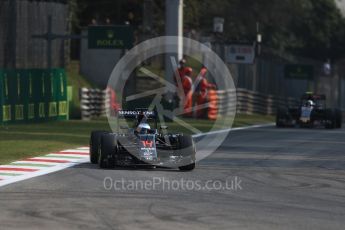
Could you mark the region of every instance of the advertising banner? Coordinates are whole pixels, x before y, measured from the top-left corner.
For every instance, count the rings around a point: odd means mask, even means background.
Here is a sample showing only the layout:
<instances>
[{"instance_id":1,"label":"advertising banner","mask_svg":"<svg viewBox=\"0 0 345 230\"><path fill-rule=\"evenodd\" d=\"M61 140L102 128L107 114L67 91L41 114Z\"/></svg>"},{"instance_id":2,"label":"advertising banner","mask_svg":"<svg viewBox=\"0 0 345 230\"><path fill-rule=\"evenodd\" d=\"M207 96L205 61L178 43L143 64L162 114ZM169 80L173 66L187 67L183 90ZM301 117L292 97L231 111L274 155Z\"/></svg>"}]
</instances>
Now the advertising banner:
<instances>
[{"instance_id":1,"label":"advertising banner","mask_svg":"<svg viewBox=\"0 0 345 230\"><path fill-rule=\"evenodd\" d=\"M0 87L1 91L0 98L0 123L8 123L6 122L17 123L53 120L66 120L68 116L67 87L67 81L64 69L54 69L50 70L42 69L20 69L18 70L0 70Z\"/></svg>"}]
</instances>

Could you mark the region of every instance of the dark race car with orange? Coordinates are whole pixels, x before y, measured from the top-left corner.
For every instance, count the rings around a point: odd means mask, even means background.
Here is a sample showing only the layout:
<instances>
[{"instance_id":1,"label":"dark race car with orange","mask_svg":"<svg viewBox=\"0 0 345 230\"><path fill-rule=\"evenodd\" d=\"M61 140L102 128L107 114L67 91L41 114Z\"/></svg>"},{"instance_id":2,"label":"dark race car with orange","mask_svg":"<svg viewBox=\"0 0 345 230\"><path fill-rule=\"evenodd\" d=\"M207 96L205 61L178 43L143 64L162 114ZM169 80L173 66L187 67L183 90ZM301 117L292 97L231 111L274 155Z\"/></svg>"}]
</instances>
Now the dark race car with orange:
<instances>
[{"instance_id":1,"label":"dark race car with orange","mask_svg":"<svg viewBox=\"0 0 345 230\"><path fill-rule=\"evenodd\" d=\"M144 109L138 109L134 110L120 110L117 114L117 132L93 131L90 138L90 159L91 163L97 164L102 168L127 167L148 167L153 168L157 167L172 168L177 168L184 171L193 170L195 166L196 153L195 144L191 135L180 133L169 133L166 126L161 126L158 130L157 117L157 112ZM120 121L126 124L122 126ZM133 126L127 125L133 123Z\"/></svg>"}]
</instances>

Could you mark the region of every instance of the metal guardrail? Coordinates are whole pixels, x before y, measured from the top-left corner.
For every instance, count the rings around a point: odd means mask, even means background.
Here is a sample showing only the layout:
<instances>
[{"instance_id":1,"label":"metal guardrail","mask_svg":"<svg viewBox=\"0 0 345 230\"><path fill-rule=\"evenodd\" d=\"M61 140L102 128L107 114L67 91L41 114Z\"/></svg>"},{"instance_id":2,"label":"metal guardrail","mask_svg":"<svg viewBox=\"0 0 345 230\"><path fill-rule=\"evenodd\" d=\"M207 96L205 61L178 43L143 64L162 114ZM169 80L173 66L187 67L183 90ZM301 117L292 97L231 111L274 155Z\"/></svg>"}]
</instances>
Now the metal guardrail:
<instances>
[{"instance_id":1,"label":"metal guardrail","mask_svg":"<svg viewBox=\"0 0 345 230\"><path fill-rule=\"evenodd\" d=\"M268 95L240 88L236 90L218 90L217 92L218 102L217 100L218 108L218 115L226 115L234 112L235 108L237 113L248 114L255 114L253 113L271 115L275 114L278 107L292 107L298 105L299 100L295 98L285 98ZM109 95L107 90L80 88L81 108L82 120L88 120L96 117L105 116L109 107Z\"/></svg>"},{"instance_id":2,"label":"metal guardrail","mask_svg":"<svg viewBox=\"0 0 345 230\"><path fill-rule=\"evenodd\" d=\"M236 112L239 113L251 114L256 113L260 114L271 115L275 114L278 107L285 107L287 106L292 107L298 105L299 101L298 99L289 97L290 98L286 98L278 97L271 95L267 95L252 91L240 88L236 90L236 95L234 90L227 90L217 91L218 95L218 107L219 113L224 115L229 111L233 110L235 104L236 106Z\"/></svg>"},{"instance_id":3,"label":"metal guardrail","mask_svg":"<svg viewBox=\"0 0 345 230\"><path fill-rule=\"evenodd\" d=\"M105 116L107 112L107 109L109 109L109 95L107 91L108 90L81 88L80 91L80 100L81 112L81 116L83 120L89 120L96 117Z\"/></svg>"}]
</instances>

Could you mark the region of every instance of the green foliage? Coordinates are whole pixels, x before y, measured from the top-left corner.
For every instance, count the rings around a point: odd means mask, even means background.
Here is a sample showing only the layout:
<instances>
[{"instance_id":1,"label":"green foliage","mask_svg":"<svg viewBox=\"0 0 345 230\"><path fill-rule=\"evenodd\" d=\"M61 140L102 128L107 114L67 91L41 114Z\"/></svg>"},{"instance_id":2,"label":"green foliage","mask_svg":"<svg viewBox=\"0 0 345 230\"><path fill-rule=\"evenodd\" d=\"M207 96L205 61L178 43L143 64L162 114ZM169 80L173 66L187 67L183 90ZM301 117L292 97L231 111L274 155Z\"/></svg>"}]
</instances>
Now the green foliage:
<instances>
[{"instance_id":1,"label":"green foliage","mask_svg":"<svg viewBox=\"0 0 345 230\"><path fill-rule=\"evenodd\" d=\"M197 29L201 30L207 33L211 31L213 17L223 17L225 20L223 35L226 41L241 41L254 42L256 34L256 24L260 23L260 32L263 38L263 44L282 53L287 52L308 57L312 57L322 60L329 58L333 59L338 58L343 54L345 45L345 21L336 5L334 0L232 0L206 0L204 1L190 0L188 4L192 6L198 2L200 5L198 10L200 22Z\"/></svg>"},{"instance_id":2,"label":"green foliage","mask_svg":"<svg viewBox=\"0 0 345 230\"><path fill-rule=\"evenodd\" d=\"M256 38L257 23L259 22L264 46L282 53L288 53L325 60L329 58L334 59L340 58L343 54L345 50L345 21L336 5L335 0L184 0L184 24L185 30L195 30L200 32L204 35L212 35L213 17L223 17L225 20L223 37L226 42L237 41L253 42ZM122 23L127 20L130 12L134 15L132 22L140 32L140 27L142 23L143 11L143 0L101 0L97 1L89 0L72 0L71 5L78 2L78 7L72 7L77 13L79 20L74 22L83 26L90 24L92 18L97 19L101 24L107 16L115 23ZM160 35L164 35L165 17L165 0L152 0L153 6L152 16L154 25L153 26L152 36Z\"/></svg>"},{"instance_id":3,"label":"green foliage","mask_svg":"<svg viewBox=\"0 0 345 230\"><path fill-rule=\"evenodd\" d=\"M80 21L78 16L79 10L79 8L77 0L72 0L68 1L69 14L68 19L70 26L70 31L77 31L75 30L79 29Z\"/></svg>"},{"instance_id":4,"label":"green foliage","mask_svg":"<svg viewBox=\"0 0 345 230\"><path fill-rule=\"evenodd\" d=\"M309 11L306 11L302 22L293 29L297 28L297 32L300 33L300 39L305 41L304 46L302 50L302 54L308 54L308 56L321 58L323 57L338 58L341 54L344 48L338 49L345 44L342 40L344 40L344 18L342 17L333 0L314 0L309 2L311 6Z\"/></svg>"}]
</instances>

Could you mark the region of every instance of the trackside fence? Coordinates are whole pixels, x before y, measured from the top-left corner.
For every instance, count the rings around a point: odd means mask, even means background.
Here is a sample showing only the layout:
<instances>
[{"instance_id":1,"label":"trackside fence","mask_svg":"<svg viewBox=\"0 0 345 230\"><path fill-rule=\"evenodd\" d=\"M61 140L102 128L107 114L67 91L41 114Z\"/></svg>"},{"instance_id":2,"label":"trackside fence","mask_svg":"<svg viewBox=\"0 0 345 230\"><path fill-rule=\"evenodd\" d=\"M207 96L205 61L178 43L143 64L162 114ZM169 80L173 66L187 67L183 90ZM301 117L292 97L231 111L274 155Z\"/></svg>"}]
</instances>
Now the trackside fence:
<instances>
[{"instance_id":1,"label":"trackside fence","mask_svg":"<svg viewBox=\"0 0 345 230\"><path fill-rule=\"evenodd\" d=\"M106 116L107 110L108 108L109 110L109 95L106 90L95 89L81 88L80 91L80 100L81 112L81 116L83 120L89 120L93 118L104 116Z\"/></svg>"},{"instance_id":2,"label":"trackside fence","mask_svg":"<svg viewBox=\"0 0 345 230\"><path fill-rule=\"evenodd\" d=\"M290 97L287 98L279 97L272 95L267 95L246 89L238 88L236 91L236 97L234 97L234 90L227 90L217 91L218 95L218 109L220 114L225 114L229 111L233 111L234 104L236 107L236 112L244 114L258 114L271 115L275 114L278 107L286 107L284 106L292 107L298 105L299 101L298 99Z\"/></svg>"},{"instance_id":3,"label":"trackside fence","mask_svg":"<svg viewBox=\"0 0 345 230\"><path fill-rule=\"evenodd\" d=\"M218 100L217 102L219 115L226 115L232 112L236 109L236 113L249 114L256 114L271 115L275 114L278 107L283 107L287 106L291 107L298 106L299 100L291 97L287 98L279 97L271 95L267 95L245 89L240 88L236 90L220 90L216 91ZM81 104L81 109L82 119L86 120L106 115L109 108L110 102L109 95L106 90L93 89L81 88L80 92Z\"/></svg>"},{"instance_id":4,"label":"trackside fence","mask_svg":"<svg viewBox=\"0 0 345 230\"><path fill-rule=\"evenodd\" d=\"M0 123L22 123L57 120L66 120L68 116L67 85L66 72L62 69L0 69Z\"/></svg>"}]
</instances>

